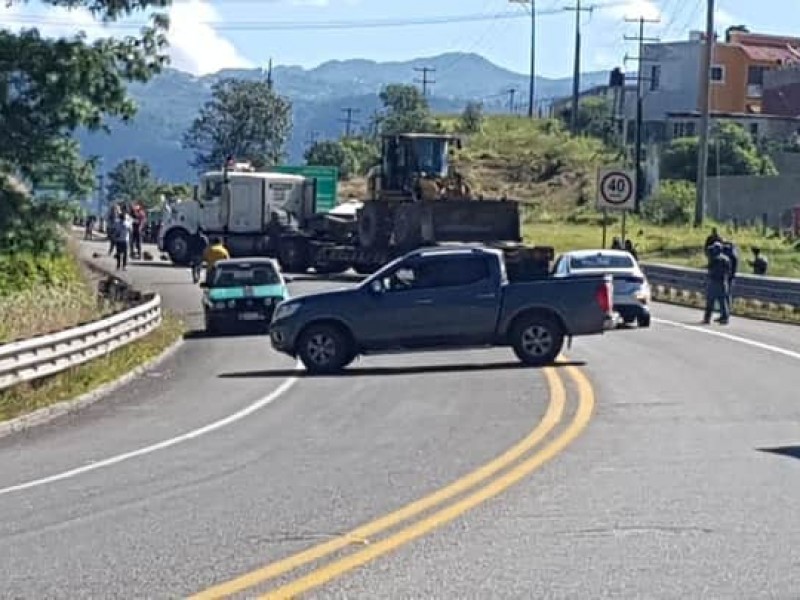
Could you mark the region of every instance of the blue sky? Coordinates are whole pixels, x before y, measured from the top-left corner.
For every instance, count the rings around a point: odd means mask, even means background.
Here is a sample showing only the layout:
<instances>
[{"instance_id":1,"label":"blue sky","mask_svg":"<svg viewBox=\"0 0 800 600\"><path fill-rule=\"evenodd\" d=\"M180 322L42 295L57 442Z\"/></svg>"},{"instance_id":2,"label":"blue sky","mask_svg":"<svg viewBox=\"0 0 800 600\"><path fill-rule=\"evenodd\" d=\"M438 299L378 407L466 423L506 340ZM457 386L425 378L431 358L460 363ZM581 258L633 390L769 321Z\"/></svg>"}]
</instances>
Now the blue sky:
<instances>
[{"instance_id":1,"label":"blue sky","mask_svg":"<svg viewBox=\"0 0 800 600\"><path fill-rule=\"evenodd\" d=\"M330 59L367 58L380 61L408 59L451 51L476 52L505 67L522 73L528 73L529 19L525 16L530 5L516 4L503 0L405 0L397 2L386 0L177 0L172 9L173 66L199 74L228 67L265 65L270 56L278 63L311 67ZM635 55L635 46L623 41L623 36L636 34L636 25L624 22L624 17L660 16L661 24L647 26L647 34L665 39L683 39L689 30L703 28L706 0L583 0L585 5L600 5L594 12L583 16L583 70L608 69L621 63L626 51ZM560 9L573 0L537 0L539 15L537 72L543 76L562 77L571 74L575 15ZM800 36L800 0L718 0L718 31L732 24L745 24L753 31ZM87 29L90 36L100 35L88 16L77 13L52 12L34 1L25 7L0 8L0 22L18 26L37 23L48 33L60 34L80 28ZM436 18L449 15L485 15L486 21L427 25L319 30L266 30L265 24L277 22L307 23L315 22ZM520 19L498 19L493 16L519 10Z\"/></svg>"}]
</instances>

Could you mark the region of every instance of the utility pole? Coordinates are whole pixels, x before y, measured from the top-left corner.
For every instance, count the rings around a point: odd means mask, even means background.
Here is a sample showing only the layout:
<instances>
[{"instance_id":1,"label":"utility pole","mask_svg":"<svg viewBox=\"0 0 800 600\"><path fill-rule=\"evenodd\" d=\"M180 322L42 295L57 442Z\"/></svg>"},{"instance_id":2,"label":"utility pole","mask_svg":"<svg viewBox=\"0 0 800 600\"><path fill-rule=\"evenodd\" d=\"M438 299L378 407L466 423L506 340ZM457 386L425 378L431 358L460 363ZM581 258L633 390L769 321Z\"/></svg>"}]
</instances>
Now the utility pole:
<instances>
[{"instance_id":1,"label":"utility pole","mask_svg":"<svg viewBox=\"0 0 800 600\"><path fill-rule=\"evenodd\" d=\"M573 80L571 121L571 130L574 136L578 131L578 113L580 90L580 62L581 44L580 21L581 13L586 12L593 13L594 6L586 7L581 7L581 0L576 0L576 5L573 7L565 7L564 10L569 11L574 11L576 16L575 27L575 50Z\"/></svg>"},{"instance_id":2,"label":"utility pole","mask_svg":"<svg viewBox=\"0 0 800 600\"><path fill-rule=\"evenodd\" d=\"M536 69L536 31L537 23L536 0L508 0L513 3L517 3L530 4L531 25L530 36L530 75L528 99L528 108L527 112L528 118L534 118L535 114Z\"/></svg>"},{"instance_id":3,"label":"utility pole","mask_svg":"<svg viewBox=\"0 0 800 600\"><path fill-rule=\"evenodd\" d=\"M633 22L639 24L638 36L624 36L625 41L638 41L638 55L634 60L638 61L637 78L637 93L635 143L635 212L639 213L644 191L642 161L643 131L643 81L652 79L643 77L644 64L647 60L644 56L644 42L658 42L660 38L645 38L644 33L645 24L654 23L659 23L661 19L647 19L643 17L635 19L625 19L626 22ZM623 98L625 92L623 86ZM630 58L626 56L626 61Z\"/></svg>"},{"instance_id":4,"label":"utility pole","mask_svg":"<svg viewBox=\"0 0 800 600\"><path fill-rule=\"evenodd\" d=\"M423 96L427 96L428 86L434 84L436 80L429 79L428 76L429 73L435 73L436 69L428 67L421 67L419 68L415 67L414 71L422 73L422 79L415 79L416 82L422 84L422 90Z\"/></svg>"},{"instance_id":5,"label":"utility pole","mask_svg":"<svg viewBox=\"0 0 800 600\"><path fill-rule=\"evenodd\" d=\"M267 74L267 78L266 82L269 90L271 91L273 88L273 67L272 58L269 59Z\"/></svg>"},{"instance_id":6,"label":"utility pole","mask_svg":"<svg viewBox=\"0 0 800 600\"><path fill-rule=\"evenodd\" d=\"M361 112L357 109L352 107L348 107L341 109L347 116L339 121L345 123L345 137L348 138L351 136L352 126L355 122L353 116L355 114Z\"/></svg>"},{"instance_id":7,"label":"utility pole","mask_svg":"<svg viewBox=\"0 0 800 600\"><path fill-rule=\"evenodd\" d=\"M515 105L514 100L517 92L517 88L509 88L506 92L509 96L509 112L514 113L515 111Z\"/></svg>"},{"instance_id":8,"label":"utility pole","mask_svg":"<svg viewBox=\"0 0 800 600\"><path fill-rule=\"evenodd\" d=\"M699 228L703 225L706 209L707 175L708 157L709 151L708 147L710 112L710 94L712 57L715 40L714 19L715 4L714 0L707 0L707 10L705 43L702 59L702 72L700 94L700 106L701 114L699 138L694 226Z\"/></svg>"}]
</instances>

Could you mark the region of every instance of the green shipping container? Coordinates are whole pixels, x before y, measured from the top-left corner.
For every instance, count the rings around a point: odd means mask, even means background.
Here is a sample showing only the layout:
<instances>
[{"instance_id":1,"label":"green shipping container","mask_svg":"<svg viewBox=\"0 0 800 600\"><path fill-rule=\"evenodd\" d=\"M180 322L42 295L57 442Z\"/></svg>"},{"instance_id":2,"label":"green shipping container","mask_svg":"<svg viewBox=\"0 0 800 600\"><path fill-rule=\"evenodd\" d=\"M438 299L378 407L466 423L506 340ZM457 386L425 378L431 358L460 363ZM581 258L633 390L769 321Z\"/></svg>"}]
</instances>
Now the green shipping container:
<instances>
[{"instance_id":1,"label":"green shipping container","mask_svg":"<svg viewBox=\"0 0 800 600\"><path fill-rule=\"evenodd\" d=\"M338 190L338 168L325 166L296 166L284 165L269 168L270 171L283 173L300 175L309 178L316 178L317 182L317 212L327 212L334 208L337 204Z\"/></svg>"}]
</instances>

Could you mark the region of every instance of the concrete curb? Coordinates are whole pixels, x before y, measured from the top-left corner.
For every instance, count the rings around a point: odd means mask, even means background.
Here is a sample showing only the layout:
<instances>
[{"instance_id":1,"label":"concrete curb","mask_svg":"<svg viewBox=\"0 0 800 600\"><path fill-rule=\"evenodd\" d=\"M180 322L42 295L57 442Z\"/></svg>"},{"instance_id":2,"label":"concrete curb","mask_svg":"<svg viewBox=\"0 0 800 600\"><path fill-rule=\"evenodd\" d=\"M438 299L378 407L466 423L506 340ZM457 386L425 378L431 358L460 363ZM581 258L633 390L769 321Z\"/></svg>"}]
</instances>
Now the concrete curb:
<instances>
[{"instance_id":1,"label":"concrete curb","mask_svg":"<svg viewBox=\"0 0 800 600\"><path fill-rule=\"evenodd\" d=\"M157 366L173 355L183 343L183 338L180 338L157 356L136 368L107 383L72 400L62 401L21 416L0 423L0 438L16 434L49 422L66 415L76 412L97 402L148 370Z\"/></svg>"}]
</instances>

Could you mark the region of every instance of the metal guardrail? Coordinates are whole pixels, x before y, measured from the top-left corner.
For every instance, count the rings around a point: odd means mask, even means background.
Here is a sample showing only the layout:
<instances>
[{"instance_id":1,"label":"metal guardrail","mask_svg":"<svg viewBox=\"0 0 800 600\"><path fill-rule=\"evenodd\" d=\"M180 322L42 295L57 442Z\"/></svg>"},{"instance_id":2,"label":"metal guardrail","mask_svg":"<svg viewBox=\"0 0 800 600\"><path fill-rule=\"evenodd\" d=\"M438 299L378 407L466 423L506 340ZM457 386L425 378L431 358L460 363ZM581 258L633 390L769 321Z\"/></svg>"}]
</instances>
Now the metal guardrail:
<instances>
[{"instance_id":1,"label":"metal guardrail","mask_svg":"<svg viewBox=\"0 0 800 600\"><path fill-rule=\"evenodd\" d=\"M160 296L156 294L136 306L99 320L55 333L0 345L0 391L23 382L31 381L57 373L81 364L108 353L145 335L160 325L162 317Z\"/></svg>"},{"instance_id":2,"label":"metal guardrail","mask_svg":"<svg viewBox=\"0 0 800 600\"><path fill-rule=\"evenodd\" d=\"M796 279L769 277L739 274L735 278L733 286L733 297L737 298L800 307L800 280ZM706 274L704 270L668 265L643 263L642 267L652 286L660 285L670 288L692 292L704 292L706 288Z\"/></svg>"}]
</instances>

